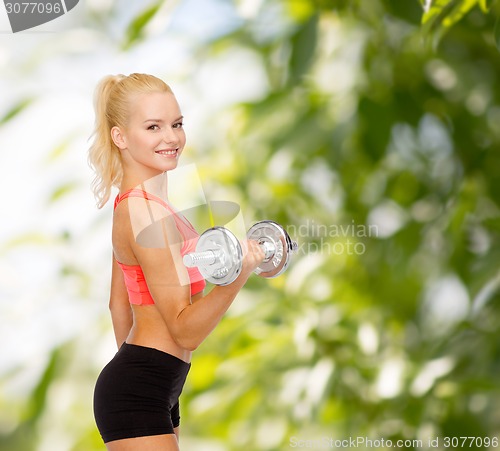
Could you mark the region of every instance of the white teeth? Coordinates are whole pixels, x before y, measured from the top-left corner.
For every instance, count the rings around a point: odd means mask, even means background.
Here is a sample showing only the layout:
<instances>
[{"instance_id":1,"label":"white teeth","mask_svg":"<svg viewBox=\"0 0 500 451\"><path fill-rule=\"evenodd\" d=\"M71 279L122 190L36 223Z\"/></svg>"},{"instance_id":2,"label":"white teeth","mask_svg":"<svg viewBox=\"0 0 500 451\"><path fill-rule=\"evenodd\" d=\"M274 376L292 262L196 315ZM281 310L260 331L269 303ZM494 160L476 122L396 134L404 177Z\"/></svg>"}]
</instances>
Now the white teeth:
<instances>
[{"instance_id":1,"label":"white teeth","mask_svg":"<svg viewBox=\"0 0 500 451\"><path fill-rule=\"evenodd\" d=\"M175 155L177 152L177 150L169 150L167 151L156 151L156 153L163 155Z\"/></svg>"}]
</instances>

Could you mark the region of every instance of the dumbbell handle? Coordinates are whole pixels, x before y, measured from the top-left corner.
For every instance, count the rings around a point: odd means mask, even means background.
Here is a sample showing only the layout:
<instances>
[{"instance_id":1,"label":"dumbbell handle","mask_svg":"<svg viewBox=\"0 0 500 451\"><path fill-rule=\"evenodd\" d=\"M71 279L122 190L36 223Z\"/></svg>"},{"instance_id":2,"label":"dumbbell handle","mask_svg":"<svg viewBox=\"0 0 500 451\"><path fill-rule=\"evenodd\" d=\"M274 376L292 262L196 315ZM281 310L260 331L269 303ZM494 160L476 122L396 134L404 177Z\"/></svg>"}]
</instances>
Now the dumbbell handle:
<instances>
[{"instance_id":1,"label":"dumbbell handle","mask_svg":"<svg viewBox=\"0 0 500 451\"><path fill-rule=\"evenodd\" d=\"M211 249L204 251L194 252L187 254L183 257L183 262L186 267L208 267L216 263L220 263L224 257L224 252L220 249ZM262 241L258 243L265 255L265 260L267 260L275 254L276 250L275 246L271 243L266 241Z\"/></svg>"},{"instance_id":2,"label":"dumbbell handle","mask_svg":"<svg viewBox=\"0 0 500 451\"><path fill-rule=\"evenodd\" d=\"M187 254L183 257L183 262L185 266L190 267L201 267L199 266L207 267L215 263L220 261L223 257L223 251L219 249L209 249L211 250L204 251L194 252Z\"/></svg>"},{"instance_id":3,"label":"dumbbell handle","mask_svg":"<svg viewBox=\"0 0 500 451\"><path fill-rule=\"evenodd\" d=\"M263 251L265 255L265 259L263 260L267 260L270 258L275 254L276 250L276 249L275 245L269 242L265 241L259 241L259 245Z\"/></svg>"}]
</instances>

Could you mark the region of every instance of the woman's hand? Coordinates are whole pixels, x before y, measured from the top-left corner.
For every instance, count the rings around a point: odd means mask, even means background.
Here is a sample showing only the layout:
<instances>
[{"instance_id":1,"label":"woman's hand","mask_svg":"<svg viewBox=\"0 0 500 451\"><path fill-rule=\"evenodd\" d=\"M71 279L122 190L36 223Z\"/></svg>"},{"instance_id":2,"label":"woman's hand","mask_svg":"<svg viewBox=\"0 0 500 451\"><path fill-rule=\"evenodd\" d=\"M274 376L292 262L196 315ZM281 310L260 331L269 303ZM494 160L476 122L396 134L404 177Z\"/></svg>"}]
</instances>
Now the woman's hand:
<instances>
[{"instance_id":1,"label":"woman's hand","mask_svg":"<svg viewBox=\"0 0 500 451\"><path fill-rule=\"evenodd\" d=\"M242 245L244 255L242 263L242 269L241 273L239 277L247 279L256 268L262 263L265 258L265 254L258 242L254 240L246 240Z\"/></svg>"}]
</instances>

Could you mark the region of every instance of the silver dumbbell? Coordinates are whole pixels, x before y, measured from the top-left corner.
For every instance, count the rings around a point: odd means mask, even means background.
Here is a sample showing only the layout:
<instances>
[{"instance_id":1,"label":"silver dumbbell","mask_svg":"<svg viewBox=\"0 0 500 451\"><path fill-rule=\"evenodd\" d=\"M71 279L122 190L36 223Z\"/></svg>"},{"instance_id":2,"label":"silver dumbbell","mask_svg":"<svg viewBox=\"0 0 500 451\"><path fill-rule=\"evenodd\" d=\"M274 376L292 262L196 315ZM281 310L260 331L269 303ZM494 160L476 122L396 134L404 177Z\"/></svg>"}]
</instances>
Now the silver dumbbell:
<instances>
[{"instance_id":1,"label":"silver dumbbell","mask_svg":"<svg viewBox=\"0 0 500 451\"><path fill-rule=\"evenodd\" d=\"M196 252L186 254L183 258L184 265L188 267L197 267L204 278L215 285L227 285L234 281L240 273L242 268L243 254L241 244L233 233L224 227L213 227L204 232L199 238L196 247ZM264 261L253 271L258 275L268 278L276 277L285 271L290 260L290 255L298 249L297 242L293 241L283 227L272 221L260 221L252 226L247 233L247 238L258 242L265 254Z\"/></svg>"}]
</instances>

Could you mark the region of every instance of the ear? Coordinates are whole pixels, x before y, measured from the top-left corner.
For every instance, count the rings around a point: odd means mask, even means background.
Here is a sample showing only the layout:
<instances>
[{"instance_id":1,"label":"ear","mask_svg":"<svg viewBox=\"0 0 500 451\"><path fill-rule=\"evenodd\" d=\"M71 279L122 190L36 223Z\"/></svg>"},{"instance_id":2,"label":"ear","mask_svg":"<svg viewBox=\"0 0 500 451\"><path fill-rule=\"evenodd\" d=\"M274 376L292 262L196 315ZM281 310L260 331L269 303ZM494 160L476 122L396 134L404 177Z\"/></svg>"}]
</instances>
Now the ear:
<instances>
[{"instance_id":1,"label":"ear","mask_svg":"<svg viewBox=\"0 0 500 451\"><path fill-rule=\"evenodd\" d=\"M124 150L127 146L126 139L122 131L118 126L114 126L111 130L111 137L114 143L120 150Z\"/></svg>"}]
</instances>

